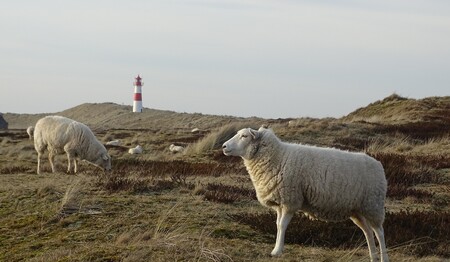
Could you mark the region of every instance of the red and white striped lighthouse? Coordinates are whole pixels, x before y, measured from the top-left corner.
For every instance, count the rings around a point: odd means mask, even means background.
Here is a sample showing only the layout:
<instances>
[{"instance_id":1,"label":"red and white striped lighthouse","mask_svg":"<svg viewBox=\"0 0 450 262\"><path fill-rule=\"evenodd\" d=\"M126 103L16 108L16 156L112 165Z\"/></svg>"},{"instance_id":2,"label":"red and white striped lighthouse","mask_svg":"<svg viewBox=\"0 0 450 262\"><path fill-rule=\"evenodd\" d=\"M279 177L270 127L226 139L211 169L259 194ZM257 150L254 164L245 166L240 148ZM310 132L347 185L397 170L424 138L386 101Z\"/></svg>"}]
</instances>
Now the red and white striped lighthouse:
<instances>
[{"instance_id":1,"label":"red and white striped lighthouse","mask_svg":"<svg viewBox=\"0 0 450 262\"><path fill-rule=\"evenodd\" d=\"M141 81L142 78L138 75L135 79L134 86L134 97L133 108L133 112L142 112L143 109L142 104L142 85L143 85Z\"/></svg>"}]
</instances>

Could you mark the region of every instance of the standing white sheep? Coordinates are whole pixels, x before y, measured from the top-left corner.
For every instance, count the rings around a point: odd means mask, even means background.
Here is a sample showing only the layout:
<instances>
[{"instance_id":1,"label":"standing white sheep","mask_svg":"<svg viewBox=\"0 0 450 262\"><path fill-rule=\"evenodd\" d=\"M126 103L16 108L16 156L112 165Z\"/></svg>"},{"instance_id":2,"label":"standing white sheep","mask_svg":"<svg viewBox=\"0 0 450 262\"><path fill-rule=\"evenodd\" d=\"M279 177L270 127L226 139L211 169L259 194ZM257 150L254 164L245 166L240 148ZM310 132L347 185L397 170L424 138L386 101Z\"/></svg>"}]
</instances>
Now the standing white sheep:
<instances>
[{"instance_id":1,"label":"standing white sheep","mask_svg":"<svg viewBox=\"0 0 450 262\"><path fill-rule=\"evenodd\" d=\"M73 159L74 173L77 173L77 159L85 160L97 166L106 170L111 170L111 159L107 152L106 148L98 141L90 129L85 125L71 119L59 116L48 116L41 119L36 123L34 133L34 144L35 148L38 153L38 158L37 173L40 174L40 167L41 157L46 149L49 151L49 159L53 173L55 172L54 161L55 155L64 152L68 155L68 167L67 172L71 173L71 163Z\"/></svg>"},{"instance_id":2,"label":"standing white sheep","mask_svg":"<svg viewBox=\"0 0 450 262\"><path fill-rule=\"evenodd\" d=\"M34 128L33 126L29 126L26 131L29 136L30 141L33 137L34 129Z\"/></svg>"},{"instance_id":3,"label":"standing white sheep","mask_svg":"<svg viewBox=\"0 0 450 262\"><path fill-rule=\"evenodd\" d=\"M387 262L388 258L386 250L383 225L385 214L384 205L386 194L387 184L383 168L381 163L363 153L354 153L328 148L322 148L282 142L271 130L262 128L255 130L249 128L241 130L232 138L223 144L223 153L228 156L241 156L255 188L258 200L263 205L274 209L277 213L277 235L275 247L270 254L279 256L283 251L285 231L292 217L298 209L310 217L327 221L341 221L349 218L363 231L368 245L371 262L378 259L373 232L378 240L382 261Z\"/></svg>"}]
</instances>

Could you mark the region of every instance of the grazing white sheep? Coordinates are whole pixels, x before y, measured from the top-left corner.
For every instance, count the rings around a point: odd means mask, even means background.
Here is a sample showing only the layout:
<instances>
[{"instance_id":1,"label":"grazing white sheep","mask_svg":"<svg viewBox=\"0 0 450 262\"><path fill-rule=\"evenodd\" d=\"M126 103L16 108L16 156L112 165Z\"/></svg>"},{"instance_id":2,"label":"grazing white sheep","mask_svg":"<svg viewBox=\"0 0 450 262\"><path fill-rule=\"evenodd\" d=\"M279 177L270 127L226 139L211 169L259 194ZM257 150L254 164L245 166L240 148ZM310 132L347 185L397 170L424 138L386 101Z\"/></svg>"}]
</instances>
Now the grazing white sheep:
<instances>
[{"instance_id":1,"label":"grazing white sheep","mask_svg":"<svg viewBox=\"0 0 450 262\"><path fill-rule=\"evenodd\" d=\"M223 144L223 153L228 156L241 156L255 188L259 202L263 205L274 209L277 213L277 234L276 243L271 255L280 255L283 251L285 231L296 210L300 210L310 217L327 221L340 221L350 218L364 233L368 244L371 261L376 261L378 257L373 236L373 231L379 243L382 262L388 261L385 243L383 225L385 214L384 205L386 194L387 184L383 168L380 162L362 153L353 153L330 148L322 148L282 142L271 130L262 128L255 130L248 128L241 130L232 138Z\"/></svg>"},{"instance_id":2,"label":"grazing white sheep","mask_svg":"<svg viewBox=\"0 0 450 262\"><path fill-rule=\"evenodd\" d=\"M84 160L99 167L109 171L111 168L111 159L107 152L106 148L98 141L92 131L86 125L68 118L57 116L48 116L38 120L35 126L34 135L34 145L38 155L37 173L40 174L40 164L42 155L46 148L49 152L49 159L53 173L55 172L54 159L56 155L62 152L66 152L68 159L68 167L67 172L71 173L71 163L73 162L75 174L77 171L77 159Z\"/></svg>"},{"instance_id":3,"label":"grazing white sheep","mask_svg":"<svg viewBox=\"0 0 450 262\"><path fill-rule=\"evenodd\" d=\"M113 141L109 141L105 144L108 145L116 146L120 145L120 140L111 140Z\"/></svg>"},{"instance_id":4,"label":"grazing white sheep","mask_svg":"<svg viewBox=\"0 0 450 262\"><path fill-rule=\"evenodd\" d=\"M198 134L196 133L200 133L200 129L199 128L195 128L191 130L191 133Z\"/></svg>"},{"instance_id":5,"label":"grazing white sheep","mask_svg":"<svg viewBox=\"0 0 450 262\"><path fill-rule=\"evenodd\" d=\"M139 145L134 148L130 148L128 152L130 154L141 154L143 151L142 147Z\"/></svg>"},{"instance_id":6,"label":"grazing white sheep","mask_svg":"<svg viewBox=\"0 0 450 262\"><path fill-rule=\"evenodd\" d=\"M26 131L29 136L29 140L31 140L33 138L34 128L33 126L29 126Z\"/></svg>"},{"instance_id":7,"label":"grazing white sheep","mask_svg":"<svg viewBox=\"0 0 450 262\"><path fill-rule=\"evenodd\" d=\"M184 148L183 146L178 146L173 144L172 143L169 147L170 152L174 153L178 153L183 152Z\"/></svg>"}]
</instances>

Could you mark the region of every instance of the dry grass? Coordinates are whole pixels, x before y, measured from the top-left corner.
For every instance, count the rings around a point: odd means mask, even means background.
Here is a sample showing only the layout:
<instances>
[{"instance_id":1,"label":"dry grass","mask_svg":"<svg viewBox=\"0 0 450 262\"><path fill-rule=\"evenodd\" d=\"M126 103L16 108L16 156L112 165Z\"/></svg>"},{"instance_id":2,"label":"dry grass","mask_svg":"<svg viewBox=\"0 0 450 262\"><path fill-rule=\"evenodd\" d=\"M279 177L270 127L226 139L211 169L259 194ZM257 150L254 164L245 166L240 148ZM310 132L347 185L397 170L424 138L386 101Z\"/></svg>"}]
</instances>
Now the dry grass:
<instances>
[{"instance_id":1,"label":"dry grass","mask_svg":"<svg viewBox=\"0 0 450 262\"><path fill-rule=\"evenodd\" d=\"M370 104L367 107L361 108L351 113L345 117L345 121L362 121L370 123L392 124L418 122L429 122L431 121L437 124L443 122L448 122L450 113L450 96L442 97L431 97L418 100L405 98L395 94L394 94L383 99Z\"/></svg>"},{"instance_id":2,"label":"dry grass","mask_svg":"<svg viewBox=\"0 0 450 262\"><path fill-rule=\"evenodd\" d=\"M62 173L50 174L48 161L44 161L44 175L36 175L36 154L23 129L0 133L0 261L281 261L368 261L366 242L359 229L350 222L335 224L306 220L299 214L289 226L285 253L279 259L268 256L275 242L275 216L257 202L251 182L239 158L224 157L218 146L240 128L250 126L257 128L263 122L259 119L238 119L197 114L193 115L151 110L144 114L130 115L120 106L112 104L88 104L66 111L67 115L80 116L96 127L95 132L102 142L117 139L122 141L121 146L107 148L113 159L113 172L106 174L91 166L81 163L81 174L69 175ZM389 182L385 229L391 261L440 261L450 258L448 237L450 189L449 137L442 128L437 135L422 128L414 134L415 125L404 124L401 129L383 121L384 115L379 115L381 123L352 122L345 119L295 119L289 125L287 120L267 120L282 140L334 147L355 151L366 151L383 163ZM402 103L439 103L432 99L427 101L393 98L380 104L406 106ZM172 155L167 148L172 142L191 146L187 154ZM142 155L129 155L126 150L140 142L145 149ZM413 114L422 116L413 119L427 123L443 119L430 120L436 109L427 118L420 109ZM58 157L60 170L65 170L65 155ZM202 134L191 134L190 129L204 126ZM17 119L31 120L32 116L13 116ZM92 115L98 108L105 116ZM122 129L124 123L130 123L129 129ZM238 124L225 127L235 120Z\"/></svg>"},{"instance_id":3,"label":"dry grass","mask_svg":"<svg viewBox=\"0 0 450 262\"><path fill-rule=\"evenodd\" d=\"M221 149L223 143L225 142L235 135L237 131L243 128L250 127L255 128L255 124L241 123L232 123L234 124L229 124L219 128L219 129L212 132L201 140L189 146L186 150L186 154L202 154L207 153L213 150Z\"/></svg>"}]
</instances>

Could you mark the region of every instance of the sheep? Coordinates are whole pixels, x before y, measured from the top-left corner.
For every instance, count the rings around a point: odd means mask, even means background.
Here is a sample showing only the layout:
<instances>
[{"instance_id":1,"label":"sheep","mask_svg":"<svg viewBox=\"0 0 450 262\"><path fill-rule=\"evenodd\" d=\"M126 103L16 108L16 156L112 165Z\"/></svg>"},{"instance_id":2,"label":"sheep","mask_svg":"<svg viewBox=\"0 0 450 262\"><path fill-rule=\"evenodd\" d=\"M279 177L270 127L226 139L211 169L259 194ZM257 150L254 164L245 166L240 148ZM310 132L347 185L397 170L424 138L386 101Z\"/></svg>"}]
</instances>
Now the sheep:
<instances>
[{"instance_id":1,"label":"sheep","mask_svg":"<svg viewBox=\"0 0 450 262\"><path fill-rule=\"evenodd\" d=\"M111 140L113 141L109 141L105 144L107 145L118 146L120 145L120 140Z\"/></svg>"},{"instance_id":2,"label":"sheep","mask_svg":"<svg viewBox=\"0 0 450 262\"><path fill-rule=\"evenodd\" d=\"M128 152L130 154L141 154L143 151L142 147L139 145L134 148L130 148Z\"/></svg>"},{"instance_id":3,"label":"sheep","mask_svg":"<svg viewBox=\"0 0 450 262\"><path fill-rule=\"evenodd\" d=\"M173 144L172 143L169 147L170 152L175 153L179 153L183 151L184 149L184 147L182 146L178 146Z\"/></svg>"},{"instance_id":4,"label":"sheep","mask_svg":"<svg viewBox=\"0 0 450 262\"><path fill-rule=\"evenodd\" d=\"M91 130L86 125L68 118L60 116L47 116L38 120L35 126L34 135L34 147L38 154L37 174L40 174L40 169L41 157L46 148L49 152L48 158L50 162L53 174L55 172L54 159L57 153L66 152L68 160L68 165L67 172L70 173L72 168L71 164L73 161L74 173L77 173L77 159L84 160L107 171L111 171L111 159L104 145L99 142Z\"/></svg>"},{"instance_id":5,"label":"sheep","mask_svg":"<svg viewBox=\"0 0 450 262\"><path fill-rule=\"evenodd\" d=\"M26 130L27 133L29 137L29 140L33 139L34 128L33 126L29 126Z\"/></svg>"},{"instance_id":6,"label":"sheep","mask_svg":"<svg viewBox=\"0 0 450 262\"><path fill-rule=\"evenodd\" d=\"M276 244L270 255L277 256L283 252L285 231L292 217L298 209L311 218L327 221L340 221L350 218L364 233L368 246L371 262L378 259L373 233L374 232L380 246L381 261L387 262L388 258L385 243L383 224L385 215L384 204L386 196L387 184L383 168L380 162L363 153L354 153L331 148L323 148L283 142L276 136L272 130L261 128L257 130L248 128L238 131L236 135L223 144L223 153L228 156L238 156L242 157L256 191L257 198L261 204L277 211L277 231Z\"/></svg>"},{"instance_id":7,"label":"sheep","mask_svg":"<svg viewBox=\"0 0 450 262\"><path fill-rule=\"evenodd\" d=\"M195 128L191 130L191 133L195 134L200 133L200 129L199 128Z\"/></svg>"}]
</instances>

